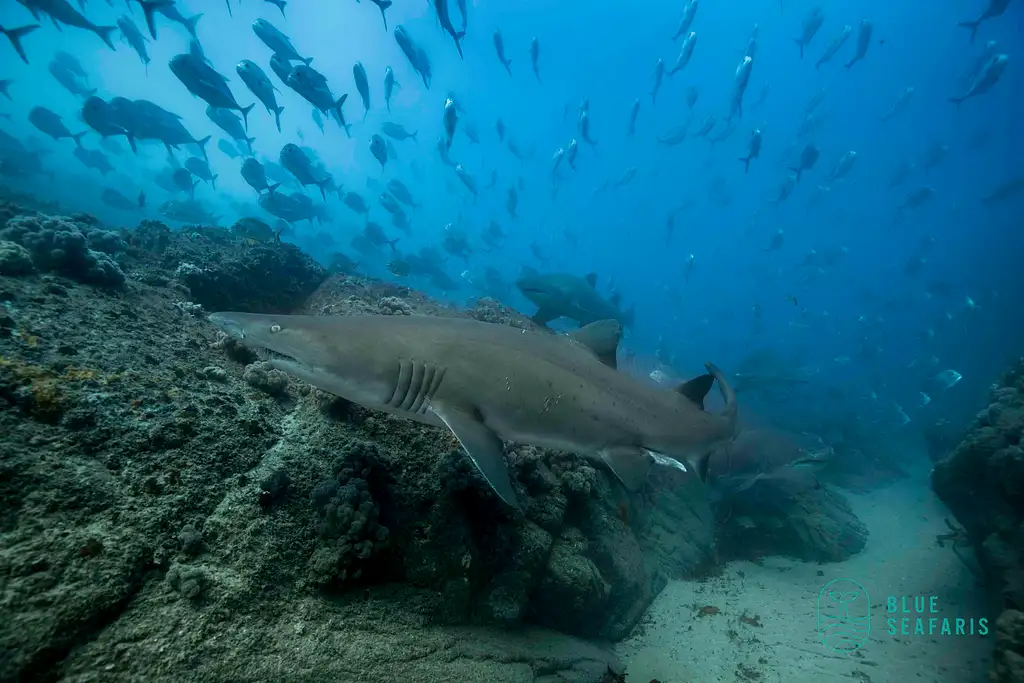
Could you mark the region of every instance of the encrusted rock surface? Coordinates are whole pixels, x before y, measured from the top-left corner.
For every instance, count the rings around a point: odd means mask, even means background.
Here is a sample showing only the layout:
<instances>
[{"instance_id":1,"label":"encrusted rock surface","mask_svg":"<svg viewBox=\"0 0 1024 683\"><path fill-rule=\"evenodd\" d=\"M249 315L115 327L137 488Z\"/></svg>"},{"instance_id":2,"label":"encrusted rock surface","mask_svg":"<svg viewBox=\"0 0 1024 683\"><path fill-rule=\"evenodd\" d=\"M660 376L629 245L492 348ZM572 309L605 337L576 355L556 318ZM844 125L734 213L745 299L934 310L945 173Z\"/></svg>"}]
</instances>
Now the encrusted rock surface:
<instances>
[{"instance_id":1,"label":"encrusted rock surface","mask_svg":"<svg viewBox=\"0 0 1024 683\"><path fill-rule=\"evenodd\" d=\"M1021 613L1024 608L1024 451L1021 441L1024 430L1024 359L1020 359L991 389L987 408L978 413L973 424L959 444L948 456L937 463L932 473L932 484L937 494L953 512L966 533L965 543L973 547L995 599L1004 610L996 622L996 652L990 677L993 683L1019 683L1024 680L1024 630Z\"/></svg>"}]
</instances>

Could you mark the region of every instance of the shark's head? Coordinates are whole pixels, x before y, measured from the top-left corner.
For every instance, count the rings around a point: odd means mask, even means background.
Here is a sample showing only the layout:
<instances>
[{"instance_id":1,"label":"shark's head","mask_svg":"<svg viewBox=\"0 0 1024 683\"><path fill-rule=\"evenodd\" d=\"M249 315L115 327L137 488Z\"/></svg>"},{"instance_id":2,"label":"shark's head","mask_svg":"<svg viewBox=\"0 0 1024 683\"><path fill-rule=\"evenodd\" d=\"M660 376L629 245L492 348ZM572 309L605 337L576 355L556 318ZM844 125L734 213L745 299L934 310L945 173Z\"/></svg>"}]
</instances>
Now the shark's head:
<instances>
[{"instance_id":1,"label":"shark's head","mask_svg":"<svg viewBox=\"0 0 1024 683\"><path fill-rule=\"evenodd\" d=\"M536 275L528 274L518 279L515 284L525 297L540 308L559 308L562 304L564 297L563 292L542 275Z\"/></svg>"},{"instance_id":2,"label":"shark's head","mask_svg":"<svg viewBox=\"0 0 1024 683\"><path fill-rule=\"evenodd\" d=\"M391 356L377 354L383 332L349 316L276 315L233 312L219 312L209 315L209 321L249 347L271 352L270 365L315 387L369 407L379 406L395 393L398 365Z\"/></svg>"},{"instance_id":3,"label":"shark's head","mask_svg":"<svg viewBox=\"0 0 1024 683\"><path fill-rule=\"evenodd\" d=\"M326 366L331 354L321 335L315 334L315 329L301 324L303 316L271 315L235 312L218 312L210 315L209 321L249 347L267 350L277 355L272 361L273 366L309 381L310 376Z\"/></svg>"}]
</instances>

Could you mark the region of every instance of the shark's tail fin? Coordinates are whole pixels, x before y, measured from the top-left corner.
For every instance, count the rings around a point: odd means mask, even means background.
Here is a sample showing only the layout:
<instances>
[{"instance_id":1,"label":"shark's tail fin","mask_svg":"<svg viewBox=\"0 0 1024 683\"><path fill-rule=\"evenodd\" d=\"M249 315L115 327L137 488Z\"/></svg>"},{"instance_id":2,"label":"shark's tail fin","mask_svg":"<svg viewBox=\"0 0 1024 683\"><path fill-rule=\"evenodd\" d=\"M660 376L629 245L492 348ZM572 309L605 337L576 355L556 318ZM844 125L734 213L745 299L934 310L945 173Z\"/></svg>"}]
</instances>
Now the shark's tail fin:
<instances>
[{"instance_id":1,"label":"shark's tail fin","mask_svg":"<svg viewBox=\"0 0 1024 683\"><path fill-rule=\"evenodd\" d=\"M705 366L709 372L719 384L719 389L725 405L720 415L728 422L730 432L734 431L736 426L738 410L735 391L728 381L724 373L716 366L710 362L706 362Z\"/></svg>"}]
</instances>

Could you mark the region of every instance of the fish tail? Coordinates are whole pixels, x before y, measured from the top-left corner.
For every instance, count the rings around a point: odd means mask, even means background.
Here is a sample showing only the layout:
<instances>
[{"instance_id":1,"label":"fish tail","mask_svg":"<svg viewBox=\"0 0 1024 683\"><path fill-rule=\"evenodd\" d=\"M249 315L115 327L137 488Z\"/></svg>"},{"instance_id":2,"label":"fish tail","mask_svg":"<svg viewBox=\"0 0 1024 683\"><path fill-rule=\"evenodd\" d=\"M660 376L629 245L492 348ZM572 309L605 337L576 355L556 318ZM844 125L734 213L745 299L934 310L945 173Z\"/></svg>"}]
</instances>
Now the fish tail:
<instances>
[{"instance_id":1,"label":"fish tail","mask_svg":"<svg viewBox=\"0 0 1024 683\"><path fill-rule=\"evenodd\" d=\"M959 22L958 27L969 28L971 31L970 41L973 43L976 37L977 31L980 24L980 20L971 21Z\"/></svg>"},{"instance_id":2,"label":"fish tail","mask_svg":"<svg viewBox=\"0 0 1024 683\"><path fill-rule=\"evenodd\" d=\"M948 100L955 104L959 111L960 106L967 97L953 97Z\"/></svg>"},{"instance_id":3,"label":"fish tail","mask_svg":"<svg viewBox=\"0 0 1024 683\"><path fill-rule=\"evenodd\" d=\"M208 158L206 150L206 145L210 140L212 136L207 136L194 142L199 147L204 159L208 161Z\"/></svg>"},{"instance_id":4,"label":"fish tail","mask_svg":"<svg viewBox=\"0 0 1024 683\"><path fill-rule=\"evenodd\" d=\"M125 135L132 150L137 156L138 152L135 136L132 133L126 132Z\"/></svg>"},{"instance_id":5,"label":"fish tail","mask_svg":"<svg viewBox=\"0 0 1024 683\"><path fill-rule=\"evenodd\" d=\"M287 4L287 2L283 1L278 4L278 6L282 14L282 17L285 17L285 8Z\"/></svg>"},{"instance_id":6,"label":"fish tail","mask_svg":"<svg viewBox=\"0 0 1024 683\"><path fill-rule=\"evenodd\" d=\"M116 48L112 41L111 36L112 32L118 28L115 26L96 26L93 30L104 42L107 46L116 51Z\"/></svg>"},{"instance_id":7,"label":"fish tail","mask_svg":"<svg viewBox=\"0 0 1024 683\"><path fill-rule=\"evenodd\" d=\"M11 29L7 29L0 25L0 30L8 39L17 53L24 63L29 64L27 56L22 45L21 40L24 36L39 28L39 24L32 24Z\"/></svg>"},{"instance_id":8,"label":"fish tail","mask_svg":"<svg viewBox=\"0 0 1024 683\"><path fill-rule=\"evenodd\" d=\"M137 0L143 9L145 20L151 36L154 40L157 39L157 34L155 20L155 13L160 10L172 6L173 2L169 0Z\"/></svg>"},{"instance_id":9,"label":"fish tail","mask_svg":"<svg viewBox=\"0 0 1024 683\"><path fill-rule=\"evenodd\" d=\"M187 30L192 37L198 40L196 33L196 27L199 20L203 15L203 13L199 13L189 18L183 22Z\"/></svg>"},{"instance_id":10,"label":"fish tail","mask_svg":"<svg viewBox=\"0 0 1024 683\"><path fill-rule=\"evenodd\" d=\"M749 172L749 165L751 160L750 156L745 158L741 157L741 158L737 159L745 164L745 172Z\"/></svg>"},{"instance_id":11,"label":"fish tail","mask_svg":"<svg viewBox=\"0 0 1024 683\"><path fill-rule=\"evenodd\" d=\"M281 127L280 118L281 114L284 110L284 106L280 106L274 109L276 126L278 131L281 132Z\"/></svg>"},{"instance_id":12,"label":"fish tail","mask_svg":"<svg viewBox=\"0 0 1024 683\"><path fill-rule=\"evenodd\" d=\"M388 31L387 20L385 10L389 8L392 4L391 0L383 0L378 3L384 25L385 31L386 32Z\"/></svg>"},{"instance_id":13,"label":"fish tail","mask_svg":"<svg viewBox=\"0 0 1024 683\"><path fill-rule=\"evenodd\" d=\"M268 194L271 194L277 189L281 186L281 183L275 183L271 185L268 185L266 189L267 189Z\"/></svg>"},{"instance_id":14,"label":"fish tail","mask_svg":"<svg viewBox=\"0 0 1024 683\"><path fill-rule=\"evenodd\" d=\"M216 190L216 179L220 176L217 174L213 174L211 177L211 184L213 189Z\"/></svg>"},{"instance_id":15,"label":"fish tail","mask_svg":"<svg viewBox=\"0 0 1024 683\"><path fill-rule=\"evenodd\" d=\"M313 60L313 59L314 58L311 57L307 58L300 58L300 59L304 64L308 66Z\"/></svg>"},{"instance_id":16,"label":"fish tail","mask_svg":"<svg viewBox=\"0 0 1024 683\"><path fill-rule=\"evenodd\" d=\"M804 55L804 43L799 39L794 39L794 42L799 46L800 52L800 58L803 59Z\"/></svg>"},{"instance_id":17,"label":"fish tail","mask_svg":"<svg viewBox=\"0 0 1024 683\"><path fill-rule=\"evenodd\" d=\"M88 131L83 131L76 134L72 134L71 137L74 141L76 145L80 148L82 147L81 139Z\"/></svg>"},{"instance_id":18,"label":"fish tail","mask_svg":"<svg viewBox=\"0 0 1024 683\"><path fill-rule=\"evenodd\" d=\"M246 131L248 127L247 119L248 115L255 105L255 102L247 107L240 107L239 110L242 115L244 124Z\"/></svg>"}]
</instances>

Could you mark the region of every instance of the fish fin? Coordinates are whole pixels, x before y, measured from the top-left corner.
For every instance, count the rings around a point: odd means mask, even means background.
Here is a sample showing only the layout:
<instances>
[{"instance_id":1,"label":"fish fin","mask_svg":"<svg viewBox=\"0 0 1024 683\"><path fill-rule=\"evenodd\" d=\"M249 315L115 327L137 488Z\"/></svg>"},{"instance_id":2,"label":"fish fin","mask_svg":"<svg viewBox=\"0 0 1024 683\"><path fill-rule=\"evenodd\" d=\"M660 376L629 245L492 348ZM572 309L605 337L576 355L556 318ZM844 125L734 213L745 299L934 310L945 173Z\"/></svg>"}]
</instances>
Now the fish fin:
<instances>
[{"instance_id":1,"label":"fish fin","mask_svg":"<svg viewBox=\"0 0 1024 683\"><path fill-rule=\"evenodd\" d=\"M275 190L281 186L281 183L275 183L271 185L268 185L267 189L266 187L268 194L272 194Z\"/></svg>"},{"instance_id":2,"label":"fish fin","mask_svg":"<svg viewBox=\"0 0 1024 683\"><path fill-rule=\"evenodd\" d=\"M196 26L199 20L203 15L203 13L198 13L192 17L185 20L183 23L190 35L194 38L198 40L196 33Z\"/></svg>"},{"instance_id":3,"label":"fish fin","mask_svg":"<svg viewBox=\"0 0 1024 683\"><path fill-rule=\"evenodd\" d=\"M584 278L591 288L596 288L597 280L598 275L592 272L587 274Z\"/></svg>"},{"instance_id":4,"label":"fish fin","mask_svg":"<svg viewBox=\"0 0 1024 683\"><path fill-rule=\"evenodd\" d=\"M79 133L70 135L74 141L76 145L80 148L82 147L81 138L89 131L84 131Z\"/></svg>"},{"instance_id":5,"label":"fish fin","mask_svg":"<svg viewBox=\"0 0 1024 683\"><path fill-rule=\"evenodd\" d=\"M116 30L117 26L95 26L94 31L104 42L107 46L116 51L116 47L112 41L111 36L112 32Z\"/></svg>"},{"instance_id":6,"label":"fish fin","mask_svg":"<svg viewBox=\"0 0 1024 683\"><path fill-rule=\"evenodd\" d=\"M200 149L204 160L209 161L207 154L206 148L206 144L210 141L212 136L207 136L201 139L194 142Z\"/></svg>"},{"instance_id":7,"label":"fish fin","mask_svg":"<svg viewBox=\"0 0 1024 683\"><path fill-rule=\"evenodd\" d=\"M706 482L708 477L710 460L713 451L709 449L696 456L691 456L681 459L649 449L645 449L654 461L654 464L670 467L681 470L685 472L694 472L702 482Z\"/></svg>"},{"instance_id":8,"label":"fish fin","mask_svg":"<svg viewBox=\"0 0 1024 683\"><path fill-rule=\"evenodd\" d=\"M22 45L21 40L24 36L39 28L39 24L34 24L10 29L6 29L0 25L0 30L8 39L17 53L24 63L29 64L27 56Z\"/></svg>"},{"instance_id":9,"label":"fish fin","mask_svg":"<svg viewBox=\"0 0 1024 683\"><path fill-rule=\"evenodd\" d=\"M622 335L622 327L618 321L609 319L594 322L569 333L569 337L589 349L604 364L612 368L617 368L617 361L616 357L618 345Z\"/></svg>"},{"instance_id":10,"label":"fish fin","mask_svg":"<svg viewBox=\"0 0 1024 683\"><path fill-rule=\"evenodd\" d=\"M625 487L628 491L636 491L640 489L646 480L654 461L647 450L638 448L622 447L611 449L607 449L601 452L601 458Z\"/></svg>"},{"instance_id":11,"label":"fish fin","mask_svg":"<svg viewBox=\"0 0 1024 683\"><path fill-rule=\"evenodd\" d=\"M281 114L284 110L284 106L279 106L274 110L275 116L275 120L276 126L278 131L281 132L281 127L280 118Z\"/></svg>"},{"instance_id":12,"label":"fish fin","mask_svg":"<svg viewBox=\"0 0 1024 683\"><path fill-rule=\"evenodd\" d=\"M506 504L519 510L519 505L504 458L504 449L501 439L474 414L464 409L433 403L431 409L444 423L454 435L492 489Z\"/></svg>"},{"instance_id":13,"label":"fish fin","mask_svg":"<svg viewBox=\"0 0 1024 683\"><path fill-rule=\"evenodd\" d=\"M547 323L561 316L555 312L548 309L539 308L532 318L533 322L541 327L545 327Z\"/></svg>"},{"instance_id":14,"label":"fish fin","mask_svg":"<svg viewBox=\"0 0 1024 683\"><path fill-rule=\"evenodd\" d=\"M215 174L211 175L211 184L213 189L216 190L216 180L219 176L218 174Z\"/></svg>"},{"instance_id":15,"label":"fish fin","mask_svg":"<svg viewBox=\"0 0 1024 683\"><path fill-rule=\"evenodd\" d=\"M677 393L685 397L703 410L704 408L704 400L714 383L715 379L713 375L709 374L704 374L681 384L676 389Z\"/></svg>"},{"instance_id":16,"label":"fish fin","mask_svg":"<svg viewBox=\"0 0 1024 683\"><path fill-rule=\"evenodd\" d=\"M794 42L799 46L800 50L800 58L803 59L804 55L804 46L803 42L799 39L794 39Z\"/></svg>"},{"instance_id":17,"label":"fish fin","mask_svg":"<svg viewBox=\"0 0 1024 683\"><path fill-rule=\"evenodd\" d=\"M242 115L244 124L246 131L248 127L247 119L248 115L254 107L255 102L247 107L240 107L239 110Z\"/></svg>"},{"instance_id":18,"label":"fish fin","mask_svg":"<svg viewBox=\"0 0 1024 683\"><path fill-rule=\"evenodd\" d=\"M308 66L313 60L313 59L314 58L311 57L307 58L300 58L300 59L304 64Z\"/></svg>"},{"instance_id":19,"label":"fish fin","mask_svg":"<svg viewBox=\"0 0 1024 683\"><path fill-rule=\"evenodd\" d=\"M621 321L623 326L628 328L632 328L634 324L635 320L635 305L631 305L622 316L622 320Z\"/></svg>"},{"instance_id":20,"label":"fish fin","mask_svg":"<svg viewBox=\"0 0 1024 683\"><path fill-rule=\"evenodd\" d=\"M975 40L978 28L980 24L980 20L978 21L972 21L958 22L958 26L961 27L967 28L971 30L971 37L970 39L973 44L974 39Z\"/></svg>"}]
</instances>

